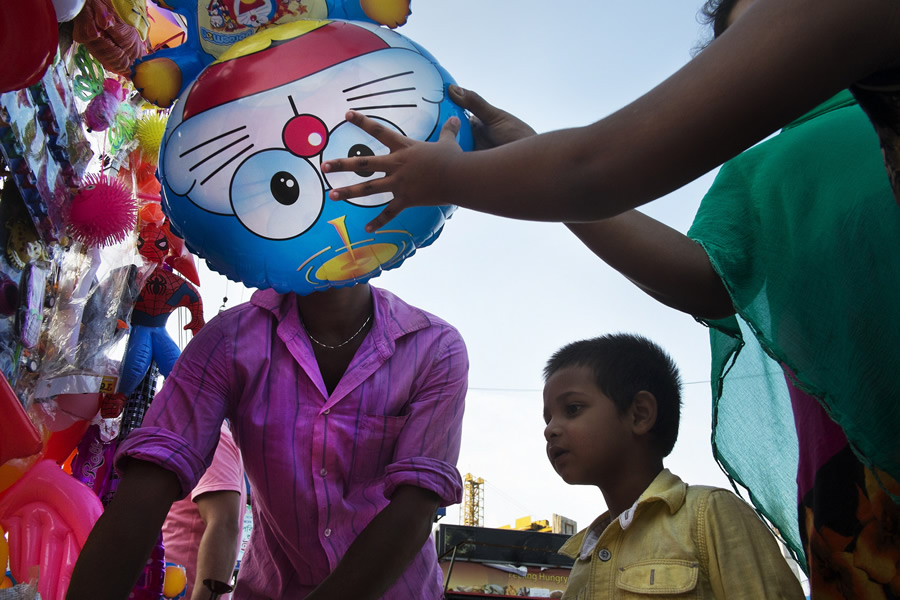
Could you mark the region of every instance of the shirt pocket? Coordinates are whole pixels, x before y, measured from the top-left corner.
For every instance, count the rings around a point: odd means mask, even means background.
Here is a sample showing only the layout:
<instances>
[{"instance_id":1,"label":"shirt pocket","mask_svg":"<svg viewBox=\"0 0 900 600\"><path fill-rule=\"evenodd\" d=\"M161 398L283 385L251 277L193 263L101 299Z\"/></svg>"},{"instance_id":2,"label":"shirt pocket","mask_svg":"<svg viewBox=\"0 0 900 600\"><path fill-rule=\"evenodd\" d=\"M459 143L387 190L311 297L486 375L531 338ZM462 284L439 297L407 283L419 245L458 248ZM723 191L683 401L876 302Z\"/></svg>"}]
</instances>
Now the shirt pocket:
<instances>
[{"instance_id":1,"label":"shirt pocket","mask_svg":"<svg viewBox=\"0 0 900 600\"><path fill-rule=\"evenodd\" d=\"M380 478L384 475L385 468L392 462L398 439L408 419L408 415L398 416L363 415L359 421L359 430L354 453L350 481L356 483L365 482Z\"/></svg>"},{"instance_id":2,"label":"shirt pocket","mask_svg":"<svg viewBox=\"0 0 900 600\"><path fill-rule=\"evenodd\" d=\"M617 573L616 580L616 587L623 592L623 598L642 598L650 596L660 596L668 598L700 598L697 586L699 578L699 563L695 561L674 559L656 559L637 562L620 568Z\"/></svg>"}]
</instances>

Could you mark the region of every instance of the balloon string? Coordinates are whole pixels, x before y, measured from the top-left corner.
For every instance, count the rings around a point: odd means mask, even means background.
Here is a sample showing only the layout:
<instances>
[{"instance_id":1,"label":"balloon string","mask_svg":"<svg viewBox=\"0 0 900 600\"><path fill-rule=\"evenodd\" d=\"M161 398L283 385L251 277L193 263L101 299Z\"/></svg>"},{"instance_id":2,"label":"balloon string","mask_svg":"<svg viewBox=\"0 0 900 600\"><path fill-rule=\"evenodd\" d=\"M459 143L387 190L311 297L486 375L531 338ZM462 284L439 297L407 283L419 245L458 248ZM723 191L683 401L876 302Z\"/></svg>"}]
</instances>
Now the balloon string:
<instances>
[{"instance_id":1,"label":"balloon string","mask_svg":"<svg viewBox=\"0 0 900 600\"><path fill-rule=\"evenodd\" d=\"M170 37L160 42L151 48L151 53L156 51L166 46L169 42L178 38L181 38L181 44L185 43L185 32L181 32Z\"/></svg>"}]
</instances>

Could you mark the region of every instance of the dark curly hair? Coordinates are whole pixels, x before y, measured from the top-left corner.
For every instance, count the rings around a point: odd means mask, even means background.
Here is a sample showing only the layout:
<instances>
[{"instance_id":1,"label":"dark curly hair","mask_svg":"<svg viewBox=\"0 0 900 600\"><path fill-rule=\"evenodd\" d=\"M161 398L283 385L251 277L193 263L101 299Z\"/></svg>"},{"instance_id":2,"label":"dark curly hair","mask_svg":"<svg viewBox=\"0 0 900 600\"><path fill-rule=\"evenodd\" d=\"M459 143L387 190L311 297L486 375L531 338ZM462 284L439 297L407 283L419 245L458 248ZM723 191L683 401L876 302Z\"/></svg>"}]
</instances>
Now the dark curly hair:
<instances>
[{"instance_id":1,"label":"dark curly hair","mask_svg":"<svg viewBox=\"0 0 900 600\"><path fill-rule=\"evenodd\" d=\"M709 26L712 32L712 36L698 46L695 50L695 54L704 49L713 39L717 38L724 32L728 25L728 21L732 11L739 0L707 0L700 9L698 16L698 20L702 25Z\"/></svg>"}]
</instances>

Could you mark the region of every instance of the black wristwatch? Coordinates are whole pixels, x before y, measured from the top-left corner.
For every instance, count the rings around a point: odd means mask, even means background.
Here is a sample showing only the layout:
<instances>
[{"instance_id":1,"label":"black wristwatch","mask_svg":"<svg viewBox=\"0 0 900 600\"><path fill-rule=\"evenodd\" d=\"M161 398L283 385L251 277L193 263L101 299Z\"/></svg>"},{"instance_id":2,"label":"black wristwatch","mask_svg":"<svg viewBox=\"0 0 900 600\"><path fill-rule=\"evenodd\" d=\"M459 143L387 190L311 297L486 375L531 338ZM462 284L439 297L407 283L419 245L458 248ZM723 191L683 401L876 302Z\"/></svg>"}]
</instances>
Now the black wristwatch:
<instances>
[{"instance_id":1,"label":"black wristwatch","mask_svg":"<svg viewBox=\"0 0 900 600\"><path fill-rule=\"evenodd\" d=\"M229 593L233 591L233 587L227 583L218 580L210 579L204 579L203 584L210 592L209 600L217 600L221 595Z\"/></svg>"}]
</instances>

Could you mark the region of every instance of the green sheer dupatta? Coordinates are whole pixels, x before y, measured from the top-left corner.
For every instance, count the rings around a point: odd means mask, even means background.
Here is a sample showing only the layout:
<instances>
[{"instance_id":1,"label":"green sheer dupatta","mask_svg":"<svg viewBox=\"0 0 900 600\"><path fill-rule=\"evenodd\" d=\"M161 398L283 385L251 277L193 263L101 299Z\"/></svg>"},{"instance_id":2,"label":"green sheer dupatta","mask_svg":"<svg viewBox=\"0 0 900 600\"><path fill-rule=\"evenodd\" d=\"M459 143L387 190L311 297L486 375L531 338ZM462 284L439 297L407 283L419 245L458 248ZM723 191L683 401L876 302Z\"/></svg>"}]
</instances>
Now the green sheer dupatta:
<instances>
[{"instance_id":1,"label":"green sheer dupatta","mask_svg":"<svg viewBox=\"0 0 900 600\"><path fill-rule=\"evenodd\" d=\"M776 526L793 550L802 557L797 521L797 436L781 363L796 373L798 387L820 399L826 410L841 427L863 463L900 478L900 328L897 313L900 302L900 210L894 200L874 130L849 93L843 92L765 141L725 164L703 201L688 235L705 247L712 264L725 283L738 313L735 317L709 322L712 354L713 422L712 440L716 457L730 476L750 491L753 504Z\"/></svg>"}]
</instances>

